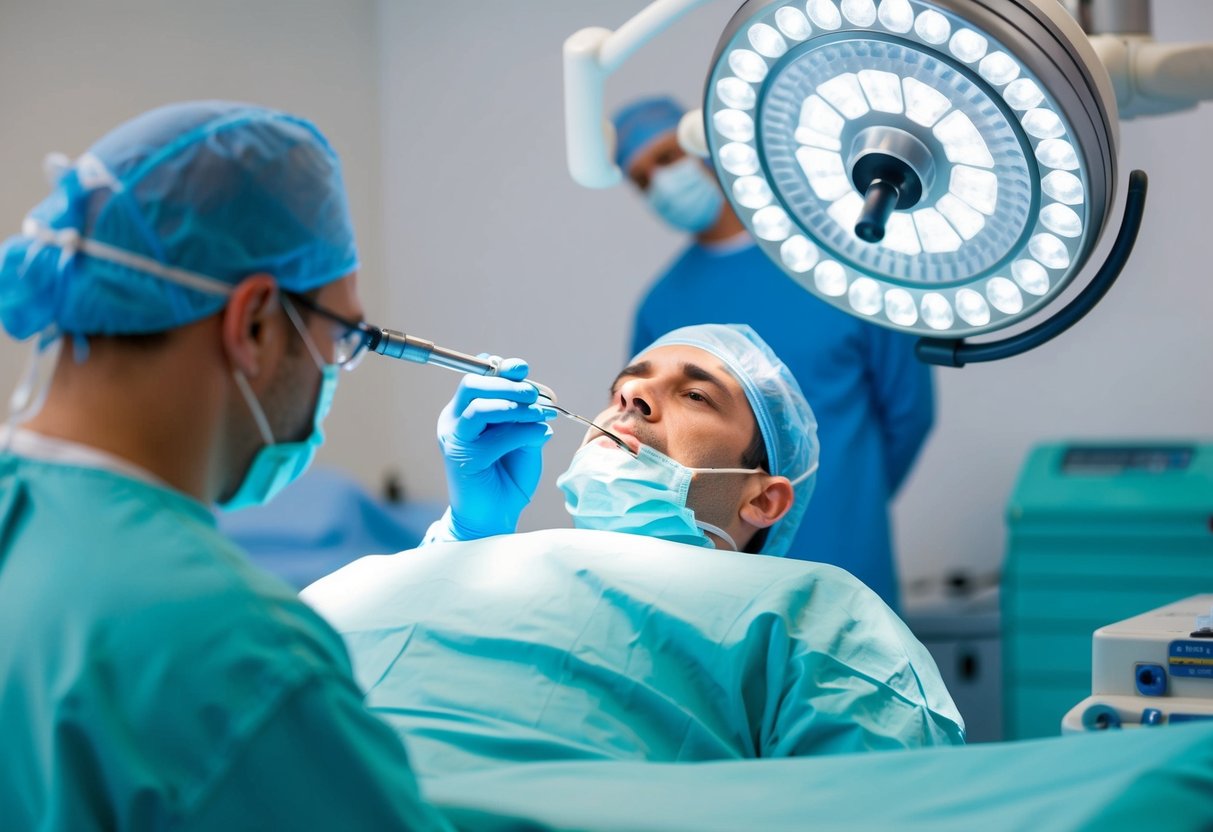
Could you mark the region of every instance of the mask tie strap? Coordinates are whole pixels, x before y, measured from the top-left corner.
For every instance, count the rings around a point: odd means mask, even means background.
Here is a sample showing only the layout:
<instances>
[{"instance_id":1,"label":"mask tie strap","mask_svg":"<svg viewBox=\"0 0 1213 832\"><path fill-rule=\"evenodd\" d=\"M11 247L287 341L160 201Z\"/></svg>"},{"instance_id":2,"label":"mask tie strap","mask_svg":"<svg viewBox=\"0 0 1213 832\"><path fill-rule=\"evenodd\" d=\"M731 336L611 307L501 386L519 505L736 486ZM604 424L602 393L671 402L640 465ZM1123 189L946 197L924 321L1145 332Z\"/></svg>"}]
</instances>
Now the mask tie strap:
<instances>
[{"instance_id":1,"label":"mask tie strap","mask_svg":"<svg viewBox=\"0 0 1213 832\"><path fill-rule=\"evenodd\" d=\"M187 270L163 264L151 258L82 236L78 230L73 228L52 228L32 217L27 217L23 223L22 235L45 244L57 247L61 250L61 261L65 262L80 253L109 262L191 289L211 295L226 296L231 295L233 287L229 284L211 277Z\"/></svg>"},{"instance_id":2,"label":"mask tie strap","mask_svg":"<svg viewBox=\"0 0 1213 832\"><path fill-rule=\"evenodd\" d=\"M42 408L49 394L50 377L42 378L39 372L43 366L48 353L52 353L49 366L54 367L60 348L62 338L53 326L46 329L35 338L21 377L9 400L9 415L7 419L3 450L9 450L16 428L33 418Z\"/></svg>"},{"instance_id":3,"label":"mask tie strap","mask_svg":"<svg viewBox=\"0 0 1213 832\"><path fill-rule=\"evenodd\" d=\"M805 472L790 481L792 486L796 486L803 482L815 473L818 468L818 463L814 462Z\"/></svg>"}]
</instances>

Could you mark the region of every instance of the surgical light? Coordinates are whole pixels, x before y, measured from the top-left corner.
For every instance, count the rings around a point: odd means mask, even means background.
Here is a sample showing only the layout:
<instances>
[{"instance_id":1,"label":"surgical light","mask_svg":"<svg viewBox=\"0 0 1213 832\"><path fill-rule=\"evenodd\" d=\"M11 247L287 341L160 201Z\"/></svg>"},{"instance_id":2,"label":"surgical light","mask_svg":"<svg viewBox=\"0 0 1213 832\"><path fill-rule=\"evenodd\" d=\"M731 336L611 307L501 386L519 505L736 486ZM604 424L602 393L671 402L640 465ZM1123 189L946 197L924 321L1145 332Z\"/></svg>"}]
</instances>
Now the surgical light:
<instances>
[{"instance_id":1,"label":"surgical light","mask_svg":"<svg viewBox=\"0 0 1213 832\"><path fill-rule=\"evenodd\" d=\"M761 83L754 84L753 137L739 144L754 149L755 176L765 179L782 210L779 226L765 220L774 205L755 211L733 204L762 247L778 262L779 232L802 235L842 268L849 289L844 294L818 294L845 311L883 325L930 337L960 339L1005 327L1037 314L1060 294L1082 268L1103 231L1114 188L1116 132L1111 97L1073 48L1064 48L1063 9L1050 16L1037 2L1011 2L1032 17L1013 23L978 2L890 2L883 20L874 2L815 0L806 7L813 31L767 60ZM778 20L775 13L796 3L751 1L740 8L719 42L709 79L704 112L715 114L728 106L710 90L737 76L728 57L749 42L752 29ZM734 177L723 151L728 138L709 128L705 141L723 184ZM1008 277L1019 287L1021 302L992 305L986 299L990 279ZM1065 204L1045 191L1041 180L1054 172L1070 175L1067 192L1077 191L1082 201ZM802 272L788 272L811 292L818 286ZM1076 44L1087 46L1073 21Z\"/></svg>"},{"instance_id":2,"label":"surgical light","mask_svg":"<svg viewBox=\"0 0 1213 832\"><path fill-rule=\"evenodd\" d=\"M1054 336L1089 311L1116 278L1135 242L1145 191L1145 174L1133 175L1117 244L1085 290L1060 311L1054 305L1086 265L1108 223L1117 177L1117 104L1111 79L1080 26L1053 0L750 0L739 7L720 38L706 78L702 112L688 113L678 131L683 146L709 159L731 204L765 253L801 286L846 313L924 338L918 353L926 360L955 365L1016 354ZM600 188L619 180L601 133L603 80L637 48L703 0L657 0L617 31L585 29L565 42L566 102L570 170L579 183ZM1023 323L1054 306L1042 324L992 343L965 343L965 339Z\"/></svg>"}]
</instances>

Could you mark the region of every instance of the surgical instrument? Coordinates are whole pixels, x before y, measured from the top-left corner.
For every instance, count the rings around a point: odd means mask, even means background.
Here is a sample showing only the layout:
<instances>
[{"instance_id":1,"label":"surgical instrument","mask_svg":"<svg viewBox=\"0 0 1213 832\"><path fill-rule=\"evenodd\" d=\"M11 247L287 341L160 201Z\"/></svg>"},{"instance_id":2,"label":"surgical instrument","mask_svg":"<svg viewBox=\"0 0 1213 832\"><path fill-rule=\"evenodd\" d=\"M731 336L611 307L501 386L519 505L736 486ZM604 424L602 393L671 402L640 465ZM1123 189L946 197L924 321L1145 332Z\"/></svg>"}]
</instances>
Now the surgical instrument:
<instances>
[{"instance_id":1,"label":"surgical instrument","mask_svg":"<svg viewBox=\"0 0 1213 832\"><path fill-rule=\"evenodd\" d=\"M367 349L386 356L411 361L415 363L436 365L459 372L487 376L497 376L502 359L496 355L483 358L438 346L431 341L392 330L367 325L371 331ZM527 383L535 387L542 397L552 402L556 401L555 393L544 384L528 379Z\"/></svg>"},{"instance_id":2,"label":"surgical instrument","mask_svg":"<svg viewBox=\"0 0 1213 832\"><path fill-rule=\"evenodd\" d=\"M496 355L483 358L438 346L431 341L392 330L366 325L371 331L367 348L379 354L422 364L432 364L460 372L488 376L497 376L502 359ZM619 437L591 421L556 404L556 393L547 385L528 379L527 383L534 386L544 401L541 406L550 407L568 418L582 423L598 431L613 441L621 448L634 456L632 449Z\"/></svg>"},{"instance_id":3,"label":"surgical instrument","mask_svg":"<svg viewBox=\"0 0 1213 832\"><path fill-rule=\"evenodd\" d=\"M541 406L550 407L565 416L575 421L582 423L595 430L614 442L622 449L634 457L637 456L636 452L623 440L617 435L582 416L574 413L560 406L549 400Z\"/></svg>"}]
</instances>

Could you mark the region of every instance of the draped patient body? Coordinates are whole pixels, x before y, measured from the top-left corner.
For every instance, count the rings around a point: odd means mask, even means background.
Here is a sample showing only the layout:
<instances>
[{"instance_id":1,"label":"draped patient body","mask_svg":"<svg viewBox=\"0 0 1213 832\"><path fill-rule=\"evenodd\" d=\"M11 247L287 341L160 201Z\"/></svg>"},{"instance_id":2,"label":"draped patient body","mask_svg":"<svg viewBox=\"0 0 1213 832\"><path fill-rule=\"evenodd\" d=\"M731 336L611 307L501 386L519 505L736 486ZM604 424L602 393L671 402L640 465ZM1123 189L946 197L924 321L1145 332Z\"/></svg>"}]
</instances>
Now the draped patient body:
<instances>
[{"instance_id":1,"label":"draped patient body","mask_svg":"<svg viewBox=\"0 0 1213 832\"><path fill-rule=\"evenodd\" d=\"M302 596L342 633L370 708L402 733L418 775L432 777L523 761L592 759L690 761L799 756L963 743L963 723L929 654L881 599L848 574L833 566L707 549L642 536L590 530L550 530L429 546L395 555L366 557L308 587Z\"/></svg>"}]
</instances>

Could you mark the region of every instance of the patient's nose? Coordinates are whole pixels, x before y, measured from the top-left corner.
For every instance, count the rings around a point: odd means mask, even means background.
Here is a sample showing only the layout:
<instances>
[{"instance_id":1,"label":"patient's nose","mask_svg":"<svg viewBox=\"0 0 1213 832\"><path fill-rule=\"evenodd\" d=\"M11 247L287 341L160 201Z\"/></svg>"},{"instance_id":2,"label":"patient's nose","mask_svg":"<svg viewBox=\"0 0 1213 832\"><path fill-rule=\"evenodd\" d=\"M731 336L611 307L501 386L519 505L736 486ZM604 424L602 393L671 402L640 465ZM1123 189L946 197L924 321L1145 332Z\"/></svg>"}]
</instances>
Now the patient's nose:
<instances>
[{"instance_id":1,"label":"patient's nose","mask_svg":"<svg viewBox=\"0 0 1213 832\"><path fill-rule=\"evenodd\" d=\"M639 412L644 418L650 418L653 414L654 410L652 405L653 397L649 396L646 391L644 381L640 379L634 379L626 382L619 387L619 407L626 412L632 410Z\"/></svg>"}]
</instances>

